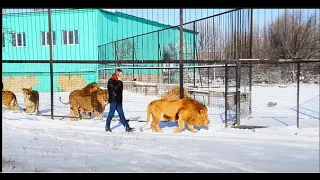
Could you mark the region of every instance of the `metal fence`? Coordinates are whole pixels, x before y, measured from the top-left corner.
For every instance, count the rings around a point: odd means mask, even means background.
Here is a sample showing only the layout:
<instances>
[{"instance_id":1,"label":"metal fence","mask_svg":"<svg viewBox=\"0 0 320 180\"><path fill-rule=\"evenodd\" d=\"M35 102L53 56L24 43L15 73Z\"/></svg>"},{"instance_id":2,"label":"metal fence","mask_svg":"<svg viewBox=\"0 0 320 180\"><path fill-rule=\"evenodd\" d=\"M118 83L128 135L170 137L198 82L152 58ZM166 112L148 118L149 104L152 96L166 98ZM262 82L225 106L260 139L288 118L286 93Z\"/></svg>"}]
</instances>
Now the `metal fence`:
<instances>
[{"instance_id":1,"label":"metal fence","mask_svg":"<svg viewBox=\"0 0 320 180\"><path fill-rule=\"evenodd\" d=\"M272 62L266 60L264 64L260 61L255 62L251 62L251 72L252 82L250 86L251 90L252 103L251 108L251 114L246 118L241 120L241 125L278 126L316 127L319 127L319 99L320 88L319 83L320 64L319 60L280 60Z\"/></svg>"},{"instance_id":2,"label":"metal fence","mask_svg":"<svg viewBox=\"0 0 320 180\"><path fill-rule=\"evenodd\" d=\"M319 114L320 36L319 9L308 10L300 9L287 10L281 9L264 10L248 9L204 10L184 10L183 19L183 42L180 37L179 15L174 16L174 20L169 23L163 13L154 13L146 18L143 13L137 15L128 10L113 11L100 9L25 9L15 10L5 9L3 13L2 44L2 76L3 88L14 92L17 96L19 105L24 107L21 89L31 87L40 92L40 112L44 115L62 119L69 116L69 105L62 104L59 100L68 101L69 92L83 87L91 82L98 82L101 87L106 87L106 83L116 68L121 68L125 71L124 86L125 84L124 104L129 118L144 121L146 116L146 106L151 100L159 98L173 87L182 85L189 96L205 104L209 109L210 120L214 123L219 123L256 126L284 126L295 125L299 127L312 126L319 126ZM179 63L181 43L183 46L183 66ZM180 10L171 10L175 14ZM109 111L106 106L105 114Z\"/></svg>"},{"instance_id":3,"label":"metal fence","mask_svg":"<svg viewBox=\"0 0 320 180\"><path fill-rule=\"evenodd\" d=\"M236 97L237 96L236 92L237 88L236 83L236 64L229 62L224 63L218 62L214 62L210 63L200 63L196 66L183 66L183 86L184 90L190 97L195 99L207 106L209 109L208 113L211 119L214 119L216 123L232 124L236 123L236 106L237 102ZM174 87L179 87L180 83L179 76L180 70L178 64L177 66L167 67L130 67L121 66L120 68L124 71L126 75L123 80L128 94L125 98L130 102L137 104L130 106L135 113L142 112L144 113L140 117L144 117L146 105L150 100L146 102L143 99L147 98L156 99L162 98L163 95L169 93L169 96L175 96L175 98L179 98L179 94L169 91ZM238 101L241 105L240 117L247 117L250 113L251 102L250 98L251 94L249 85L250 85L249 73L246 73L250 71L250 66L243 66L240 75L249 81L241 82L241 101ZM112 68L101 68L99 71L99 82L100 86L106 87L109 79L116 69ZM134 71L137 71L134 77L129 73Z\"/></svg>"}]
</instances>

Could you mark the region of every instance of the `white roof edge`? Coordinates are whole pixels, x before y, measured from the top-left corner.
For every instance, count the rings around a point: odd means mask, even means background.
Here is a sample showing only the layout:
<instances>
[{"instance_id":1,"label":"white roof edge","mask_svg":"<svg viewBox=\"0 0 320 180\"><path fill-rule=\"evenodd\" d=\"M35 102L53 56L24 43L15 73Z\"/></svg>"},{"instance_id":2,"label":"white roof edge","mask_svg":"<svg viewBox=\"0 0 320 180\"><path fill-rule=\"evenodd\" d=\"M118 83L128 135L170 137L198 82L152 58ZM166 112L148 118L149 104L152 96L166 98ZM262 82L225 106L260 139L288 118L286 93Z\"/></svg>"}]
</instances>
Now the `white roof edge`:
<instances>
[{"instance_id":1,"label":"white roof edge","mask_svg":"<svg viewBox=\"0 0 320 180\"><path fill-rule=\"evenodd\" d=\"M101 10L112 12L116 12L116 9L103 9Z\"/></svg>"}]
</instances>

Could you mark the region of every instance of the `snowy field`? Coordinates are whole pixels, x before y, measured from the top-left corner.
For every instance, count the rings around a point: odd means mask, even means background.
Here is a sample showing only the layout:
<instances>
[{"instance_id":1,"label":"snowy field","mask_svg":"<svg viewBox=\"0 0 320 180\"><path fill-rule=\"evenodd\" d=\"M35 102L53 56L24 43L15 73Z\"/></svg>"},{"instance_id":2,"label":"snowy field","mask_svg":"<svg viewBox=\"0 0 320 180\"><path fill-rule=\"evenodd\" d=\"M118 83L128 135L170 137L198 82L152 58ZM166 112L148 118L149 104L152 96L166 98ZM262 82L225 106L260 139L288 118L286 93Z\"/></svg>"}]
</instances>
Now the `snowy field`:
<instances>
[{"instance_id":1,"label":"snowy field","mask_svg":"<svg viewBox=\"0 0 320 180\"><path fill-rule=\"evenodd\" d=\"M297 122L297 89L296 85L288 85L284 88L277 85L271 87L255 86L252 87L252 115L240 121L242 125L247 125L278 126L296 126ZM299 123L300 127L319 127L320 117L320 101L319 103L320 97L319 98L320 89L319 84L301 84L300 87L300 104ZM267 107L267 102L276 102L278 106L272 107Z\"/></svg>"},{"instance_id":2,"label":"snowy field","mask_svg":"<svg viewBox=\"0 0 320 180\"><path fill-rule=\"evenodd\" d=\"M123 126L116 121L112 122L111 127L114 133L108 133L104 132L105 121L95 121L91 120L71 121L67 118L57 118L52 121L49 117L28 115L24 113L18 113L3 111L2 122L3 136L3 171L54 172L186 172L319 172L319 85L301 85L300 125L304 128L296 129L296 87L289 86L285 88L254 86L252 90L252 112L251 116L241 120L241 124L258 125L266 125L271 127L252 130L242 129L225 128L222 119L223 108L209 108L211 123L208 130L200 129L198 133L194 134L187 130L178 134L172 133L177 124L164 122L159 125L163 128L164 133L154 133L149 129L143 132L125 133ZM133 120L128 123L137 129L145 123L146 117L145 110L149 102L158 97L146 96L124 91L124 110L127 118ZM65 103L68 99L69 93L55 93L54 107L55 115L69 115L69 106L60 103L59 95ZM40 113L45 114L50 114L50 95L46 93L40 93ZM23 99L21 94L17 94L19 106L24 107ZM277 106L270 108L266 107L268 102L277 102ZM107 115L110 106L106 106L104 114Z\"/></svg>"}]
</instances>

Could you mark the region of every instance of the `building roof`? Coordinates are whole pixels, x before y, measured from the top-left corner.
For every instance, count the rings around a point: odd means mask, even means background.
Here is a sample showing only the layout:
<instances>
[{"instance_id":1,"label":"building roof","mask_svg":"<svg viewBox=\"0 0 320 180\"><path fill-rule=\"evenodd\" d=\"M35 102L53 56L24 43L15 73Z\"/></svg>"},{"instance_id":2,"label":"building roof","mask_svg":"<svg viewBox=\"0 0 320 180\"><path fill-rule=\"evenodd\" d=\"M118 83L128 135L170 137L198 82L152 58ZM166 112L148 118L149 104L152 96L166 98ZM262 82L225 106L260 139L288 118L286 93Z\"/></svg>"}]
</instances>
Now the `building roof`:
<instances>
[{"instance_id":1,"label":"building roof","mask_svg":"<svg viewBox=\"0 0 320 180\"><path fill-rule=\"evenodd\" d=\"M170 27L174 27L176 26L172 26L167 24L160 23L156 21L154 21L147 19L136 16L135 16L128 14L116 11L109 11L105 9L101 9L102 11L112 14L116 16L125 18L129 19L133 19L144 23L158 26L164 29L167 28L169 29ZM185 32L188 32L198 34L198 32L187 29L184 29ZM178 29L179 29L179 27L175 27Z\"/></svg>"},{"instance_id":2,"label":"building roof","mask_svg":"<svg viewBox=\"0 0 320 180\"><path fill-rule=\"evenodd\" d=\"M116 11L112 11L107 9L103 9L99 8L101 9L52 9L51 11L55 13L61 12L64 11L63 13L69 13L65 11L69 11L70 14L76 10L79 12L80 11L84 11L93 10L91 11L97 10L102 11L109 14L120 17L134 20L139 21L144 23L153 25L158 26L164 29L172 27L175 27L170 25L161 23L147 19L139 17L124 13ZM21 10L20 12L7 12L2 14L5 16L23 15L28 15L39 14L43 14L47 13L47 9L43 9L42 12L40 8L39 11L30 11L26 12ZM197 34L199 33L191 30L185 29L183 30L186 32L188 32ZM179 29L179 27L177 27L175 28Z\"/></svg>"}]
</instances>

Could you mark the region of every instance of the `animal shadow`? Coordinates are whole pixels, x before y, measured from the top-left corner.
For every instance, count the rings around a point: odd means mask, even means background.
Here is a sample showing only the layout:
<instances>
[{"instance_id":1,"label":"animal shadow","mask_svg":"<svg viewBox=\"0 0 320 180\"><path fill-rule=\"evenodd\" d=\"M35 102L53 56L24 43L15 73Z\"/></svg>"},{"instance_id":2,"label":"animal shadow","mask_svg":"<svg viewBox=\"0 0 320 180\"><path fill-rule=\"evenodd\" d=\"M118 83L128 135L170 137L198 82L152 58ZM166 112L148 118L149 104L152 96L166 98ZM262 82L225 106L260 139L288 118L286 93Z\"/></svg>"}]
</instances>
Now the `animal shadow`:
<instances>
[{"instance_id":1,"label":"animal shadow","mask_svg":"<svg viewBox=\"0 0 320 180\"><path fill-rule=\"evenodd\" d=\"M194 126L194 129L198 131L202 130L200 129L208 130L209 128L205 126L201 126L201 127Z\"/></svg>"},{"instance_id":2,"label":"animal shadow","mask_svg":"<svg viewBox=\"0 0 320 180\"><path fill-rule=\"evenodd\" d=\"M178 123L175 121L160 121L159 123L159 127L161 128L172 127L178 127ZM204 126L199 127L195 126L194 125L194 129L200 131L198 130L205 129L203 130L208 130L208 128ZM188 129L189 131L189 129L187 125L185 125L185 129Z\"/></svg>"},{"instance_id":3,"label":"animal shadow","mask_svg":"<svg viewBox=\"0 0 320 180\"><path fill-rule=\"evenodd\" d=\"M159 125L160 128L171 127L177 127L178 126L177 122L173 121L161 121L160 120Z\"/></svg>"},{"instance_id":4,"label":"animal shadow","mask_svg":"<svg viewBox=\"0 0 320 180\"><path fill-rule=\"evenodd\" d=\"M118 127L123 126L121 122L119 120L118 124L110 128L112 130Z\"/></svg>"},{"instance_id":5,"label":"animal shadow","mask_svg":"<svg viewBox=\"0 0 320 180\"><path fill-rule=\"evenodd\" d=\"M46 113L51 112L51 109L47 109L39 111L40 114L42 114Z\"/></svg>"},{"instance_id":6,"label":"animal shadow","mask_svg":"<svg viewBox=\"0 0 320 180\"><path fill-rule=\"evenodd\" d=\"M39 121L39 120L32 118L5 118L8 120L13 121L11 120L16 121L26 120L35 121Z\"/></svg>"},{"instance_id":7,"label":"animal shadow","mask_svg":"<svg viewBox=\"0 0 320 180\"><path fill-rule=\"evenodd\" d=\"M129 119L126 120L128 121L132 121L145 122L145 121L138 120L142 118L138 116L139 117L133 117Z\"/></svg>"},{"instance_id":8,"label":"animal shadow","mask_svg":"<svg viewBox=\"0 0 320 180\"><path fill-rule=\"evenodd\" d=\"M103 112L103 117L108 117L109 112ZM119 115L117 113L116 111L113 118L119 118Z\"/></svg>"}]
</instances>

